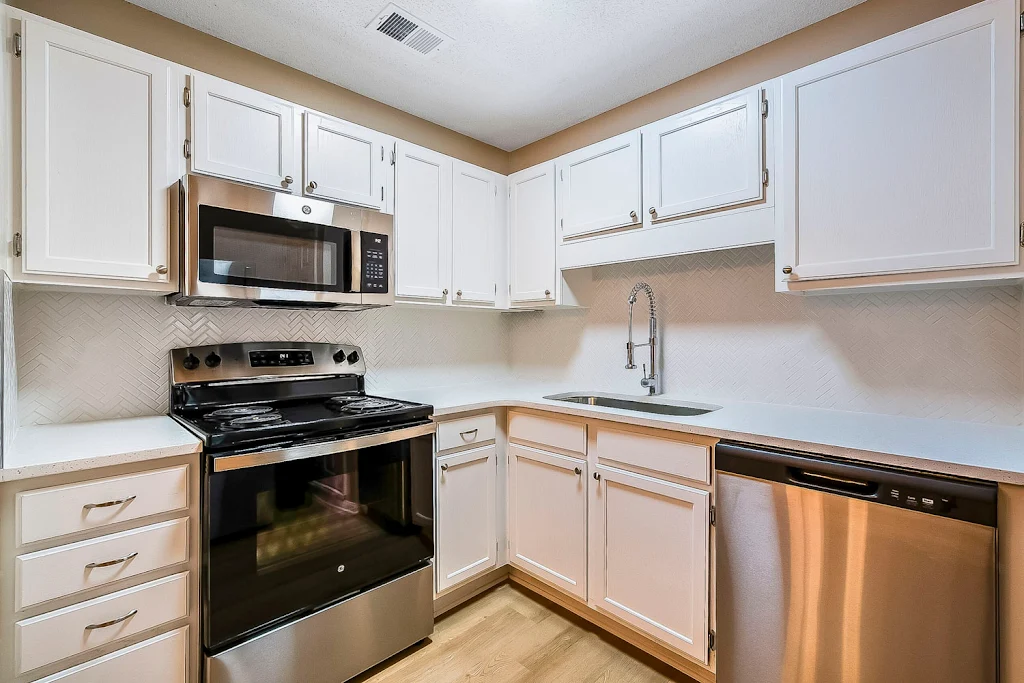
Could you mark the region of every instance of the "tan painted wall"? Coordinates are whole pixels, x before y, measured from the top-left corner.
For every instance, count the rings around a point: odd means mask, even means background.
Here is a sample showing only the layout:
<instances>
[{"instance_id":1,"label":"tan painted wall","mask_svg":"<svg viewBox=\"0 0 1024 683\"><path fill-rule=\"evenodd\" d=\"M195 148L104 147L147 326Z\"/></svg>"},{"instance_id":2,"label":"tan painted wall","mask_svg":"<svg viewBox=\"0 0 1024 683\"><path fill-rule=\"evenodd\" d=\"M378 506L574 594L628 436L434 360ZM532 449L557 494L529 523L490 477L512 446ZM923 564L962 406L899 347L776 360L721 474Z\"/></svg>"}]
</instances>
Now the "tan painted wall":
<instances>
[{"instance_id":1,"label":"tan painted wall","mask_svg":"<svg viewBox=\"0 0 1024 683\"><path fill-rule=\"evenodd\" d=\"M509 167L511 173L554 158L587 145L633 129L747 87L779 76L804 66L973 4L973 0L869 0L860 5L623 105L512 152Z\"/></svg>"},{"instance_id":2,"label":"tan painted wall","mask_svg":"<svg viewBox=\"0 0 1024 683\"><path fill-rule=\"evenodd\" d=\"M30 12L172 61L395 136L501 173L507 172L507 152L299 71L120 0L8 0L8 4Z\"/></svg>"}]
</instances>

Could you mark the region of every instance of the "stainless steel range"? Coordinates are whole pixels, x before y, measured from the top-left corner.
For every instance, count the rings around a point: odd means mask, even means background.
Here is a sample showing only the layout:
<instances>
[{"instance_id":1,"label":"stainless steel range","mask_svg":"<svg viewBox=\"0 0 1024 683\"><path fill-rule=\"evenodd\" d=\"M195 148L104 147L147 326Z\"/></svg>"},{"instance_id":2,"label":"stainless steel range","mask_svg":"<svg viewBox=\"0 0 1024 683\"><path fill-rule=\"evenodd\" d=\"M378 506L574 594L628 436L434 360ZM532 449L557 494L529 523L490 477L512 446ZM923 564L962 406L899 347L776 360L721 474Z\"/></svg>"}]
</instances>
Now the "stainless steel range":
<instances>
[{"instance_id":1,"label":"stainless steel range","mask_svg":"<svg viewBox=\"0 0 1024 683\"><path fill-rule=\"evenodd\" d=\"M433 519L431 406L365 395L365 364L359 347L329 344L270 342L182 348L171 351L171 415L204 442L202 621L205 679L209 683L273 682L339 683L428 636L433 629L432 596Z\"/></svg>"}]
</instances>

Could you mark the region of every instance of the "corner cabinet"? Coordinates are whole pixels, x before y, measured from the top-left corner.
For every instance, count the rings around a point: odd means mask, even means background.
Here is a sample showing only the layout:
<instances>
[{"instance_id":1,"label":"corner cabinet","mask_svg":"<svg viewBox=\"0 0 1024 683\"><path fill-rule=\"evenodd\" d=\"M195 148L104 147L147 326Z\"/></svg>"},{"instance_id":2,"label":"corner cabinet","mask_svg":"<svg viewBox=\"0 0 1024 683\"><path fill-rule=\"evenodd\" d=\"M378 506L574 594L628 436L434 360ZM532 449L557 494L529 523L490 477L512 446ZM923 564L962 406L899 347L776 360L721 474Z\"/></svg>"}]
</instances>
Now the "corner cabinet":
<instances>
[{"instance_id":1,"label":"corner cabinet","mask_svg":"<svg viewBox=\"0 0 1024 683\"><path fill-rule=\"evenodd\" d=\"M296 133L298 106L240 85L202 73L194 73L189 77L190 99L190 171L240 181L276 190L294 192L299 190L300 168Z\"/></svg>"},{"instance_id":2,"label":"corner cabinet","mask_svg":"<svg viewBox=\"0 0 1024 683\"><path fill-rule=\"evenodd\" d=\"M451 277L452 173L452 159L440 153L399 140L396 146L395 231L396 277L396 296L437 303L448 302Z\"/></svg>"},{"instance_id":3,"label":"corner cabinet","mask_svg":"<svg viewBox=\"0 0 1024 683\"><path fill-rule=\"evenodd\" d=\"M510 283L509 298L512 303L539 302L554 303L557 273L555 254L556 226L555 195L555 162L548 162L520 171L508 177L509 197L509 279Z\"/></svg>"},{"instance_id":4,"label":"corner cabinet","mask_svg":"<svg viewBox=\"0 0 1024 683\"><path fill-rule=\"evenodd\" d=\"M24 224L15 239L15 257L20 237L24 252L19 279L47 281L47 276L72 276L87 284L167 292L176 290L176 269L171 261L171 233L168 223L169 188L177 178L177 100L172 94L174 65L147 54L44 21L25 19L20 24L21 56Z\"/></svg>"},{"instance_id":5,"label":"corner cabinet","mask_svg":"<svg viewBox=\"0 0 1024 683\"><path fill-rule=\"evenodd\" d=\"M776 249L777 290L786 291L812 281L1013 265L1019 261L1018 208L1018 62L1020 38L1018 6L1016 0L989 0L782 76L782 183ZM830 288L828 281L815 287Z\"/></svg>"}]
</instances>

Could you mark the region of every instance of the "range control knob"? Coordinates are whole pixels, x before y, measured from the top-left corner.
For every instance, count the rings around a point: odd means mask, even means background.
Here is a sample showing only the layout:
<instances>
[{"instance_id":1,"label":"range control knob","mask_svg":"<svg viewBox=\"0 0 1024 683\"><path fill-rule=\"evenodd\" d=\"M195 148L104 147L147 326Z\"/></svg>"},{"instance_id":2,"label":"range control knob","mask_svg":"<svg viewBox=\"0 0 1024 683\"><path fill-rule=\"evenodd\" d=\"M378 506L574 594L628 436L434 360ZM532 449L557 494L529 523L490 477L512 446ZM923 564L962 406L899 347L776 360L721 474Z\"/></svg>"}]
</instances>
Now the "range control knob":
<instances>
[{"instance_id":1,"label":"range control knob","mask_svg":"<svg viewBox=\"0 0 1024 683\"><path fill-rule=\"evenodd\" d=\"M217 353L211 352L205 359L205 365L211 368L219 366L221 362L221 358Z\"/></svg>"},{"instance_id":2,"label":"range control knob","mask_svg":"<svg viewBox=\"0 0 1024 683\"><path fill-rule=\"evenodd\" d=\"M182 364L185 369L190 370L194 370L199 366L200 362L199 358L193 354L189 353L183 360Z\"/></svg>"},{"instance_id":3,"label":"range control knob","mask_svg":"<svg viewBox=\"0 0 1024 683\"><path fill-rule=\"evenodd\" d=\"M349 364L353 364L359 361L360 357L357 351L353 351L347 355L347 361Z\"/></svg>"},{"instance_id":4,"label":"range control knob","mask_svg":"<svg viewBox=\"0 0 1024 683\"><path fill-rule=\"evenodd\" d=\"M336 363L340 363L344 361L346 357L346 353L343 348L333 354L333 359Z\"/></svg>"}]
</instances>

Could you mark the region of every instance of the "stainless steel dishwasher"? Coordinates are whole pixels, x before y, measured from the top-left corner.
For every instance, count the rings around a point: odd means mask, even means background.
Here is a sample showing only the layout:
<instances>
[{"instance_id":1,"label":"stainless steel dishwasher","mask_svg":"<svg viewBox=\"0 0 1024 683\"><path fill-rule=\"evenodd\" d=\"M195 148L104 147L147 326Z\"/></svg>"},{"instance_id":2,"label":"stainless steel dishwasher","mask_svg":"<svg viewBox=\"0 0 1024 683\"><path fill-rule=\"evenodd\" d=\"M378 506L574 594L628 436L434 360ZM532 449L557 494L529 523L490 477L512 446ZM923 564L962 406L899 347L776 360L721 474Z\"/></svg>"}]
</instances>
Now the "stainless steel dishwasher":
<instances>
[{"instance_id":1,"label":"stainless steel dishwasher","mask_svg":"<svg viewBox=\"0 0 1024 683\"><path fill-rule=\"evenodd\" d=\"M996 486L989 484L723 443L716 447L717 633L717 680L721 683L987 683L997 680Z\"/></svg>"}]
</instances>

